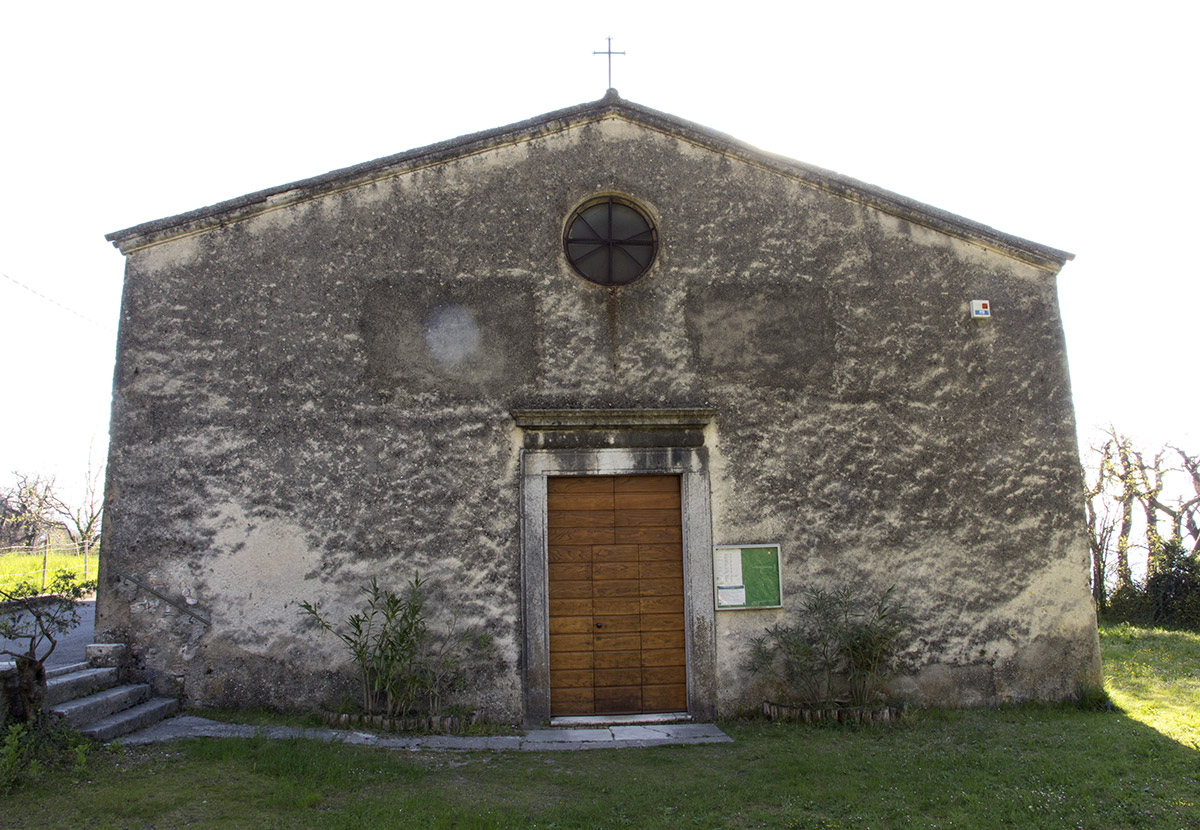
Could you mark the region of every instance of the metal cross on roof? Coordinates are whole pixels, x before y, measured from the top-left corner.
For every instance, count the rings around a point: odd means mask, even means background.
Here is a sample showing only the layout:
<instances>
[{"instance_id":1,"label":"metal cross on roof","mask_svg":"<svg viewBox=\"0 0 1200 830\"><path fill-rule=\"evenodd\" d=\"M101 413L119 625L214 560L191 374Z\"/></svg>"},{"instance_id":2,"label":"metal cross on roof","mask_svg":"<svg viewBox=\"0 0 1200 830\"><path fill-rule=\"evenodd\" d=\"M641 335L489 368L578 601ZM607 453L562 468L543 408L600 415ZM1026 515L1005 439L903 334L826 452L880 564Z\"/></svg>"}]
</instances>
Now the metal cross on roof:
<instances>
[{"instance_id":1,"label":"metal cross on roof","mask_svg":"<svg viewBox=\"0 0 1200 830\"><path fill-rule=\"evenodd\" d=\"M612 89L612 63L611 59L613 55L625 55L625 51L615 52L611 50L611 45L612 37L606 38L608 45L607 50L603 52L594 50L593 55L606 55L608 58L608 88Z\"/></svg>"}]
</instances>

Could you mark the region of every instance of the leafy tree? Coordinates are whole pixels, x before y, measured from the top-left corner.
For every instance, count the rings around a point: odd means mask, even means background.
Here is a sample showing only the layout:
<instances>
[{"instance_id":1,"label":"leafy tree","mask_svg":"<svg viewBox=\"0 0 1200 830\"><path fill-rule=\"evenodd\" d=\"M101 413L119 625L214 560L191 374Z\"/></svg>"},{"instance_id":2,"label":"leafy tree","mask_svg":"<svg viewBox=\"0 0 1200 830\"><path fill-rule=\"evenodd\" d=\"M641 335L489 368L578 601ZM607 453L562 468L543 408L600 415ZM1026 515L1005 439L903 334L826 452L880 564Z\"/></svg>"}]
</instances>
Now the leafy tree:
<instances>
[{"instance_id":1,"label":"leafy tree","mask_svg":"<svg viewBox=\"0 0 1200 830\"><path fill-rule=\"evenodd\" d=\"M0 649L0 654L12 657L16 663L18 678L18 695L25 721L34 722L40 717L46 686L45 663L54 651L60 638L80 623L78 604L83 595L95 589L96 581L80 582L70 570L60 569L54 576L48 596L42 594L34 583L26 581L9 590L0 589L0 599L9 605L0 615L0 635L6 639L25 642L22 650Z\"/></svg>"}]
</instances>

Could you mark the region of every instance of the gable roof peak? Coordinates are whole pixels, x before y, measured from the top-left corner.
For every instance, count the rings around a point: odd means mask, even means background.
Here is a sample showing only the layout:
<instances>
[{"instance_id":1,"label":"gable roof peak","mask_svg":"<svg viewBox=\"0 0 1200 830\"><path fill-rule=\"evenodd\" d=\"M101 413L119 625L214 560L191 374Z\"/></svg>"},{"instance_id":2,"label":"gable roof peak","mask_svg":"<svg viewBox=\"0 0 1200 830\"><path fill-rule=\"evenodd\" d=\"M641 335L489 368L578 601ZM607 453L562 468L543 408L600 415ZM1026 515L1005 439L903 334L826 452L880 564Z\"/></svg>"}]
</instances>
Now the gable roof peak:
<instances>
[{"instance_id":1,"label":"gable roof peak","mask_svg":"<svg viewBox=\"0 0 1200 830\"><path fill-rule=\"evenodd\" d=\"M473 153L570 129L576 126L614 117L623 118L691 143L775 171L811 186L884 212L998 250L1055 273L1075 255L1027 240L838 173L762 150L716 130L624 99L611 86L599 100L561 109L515 123L462 136L250 194L196 210L107 234L106 238L125 254L180 234L195 233L224 222L349 187L405 169L437 163Z\"/></svg>"}]
</instances>

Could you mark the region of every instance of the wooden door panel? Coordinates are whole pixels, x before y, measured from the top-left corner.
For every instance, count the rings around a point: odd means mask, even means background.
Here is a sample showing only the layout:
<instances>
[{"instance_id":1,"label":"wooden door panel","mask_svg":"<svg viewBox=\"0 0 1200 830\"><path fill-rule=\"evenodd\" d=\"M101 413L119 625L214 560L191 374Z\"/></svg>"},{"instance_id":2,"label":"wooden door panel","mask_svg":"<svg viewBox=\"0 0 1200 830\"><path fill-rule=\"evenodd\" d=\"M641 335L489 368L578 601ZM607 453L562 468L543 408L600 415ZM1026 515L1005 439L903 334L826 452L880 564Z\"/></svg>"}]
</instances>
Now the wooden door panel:
<instances>
[{"instance_id":1,"label":"wooden door panel","mask_svg":"<svg viewBox=\"0 0 1200 830\"><path fill-rule=\"evenodd\" d=\"M547 506L548 511L580 511L595 510L612 511L615 507L615 496L610 493L564 493L560 494L549 494Z\"/></svg>"},{"instance_id":2,"label":"wooden door panel","mask_svg":"<svg viewBox=\"0 0 1200 830\"><path fill-rule=\"evenodd\" d=\"M642 704L645 710L650 711L677 712L687 711L686 684L677 685L651 686L642 686Z\"/></svg>"},{"instance_id":3,"label":"wooden door panel","mask_svg":"<svg viewBox=\"0 0 1200 830\"><path fill-rule=\"evenodd\" d=\"M589 477L552 477L547 479L547 489L548 495L552 495L564 493L614 493L614 479L607 477Z\"/></svg>"},{"instance_id":4,"label":"wooden door panel","mask_svg":"<svg viewBox=\"0 0 1200 830\"><path fill-rule=\"evenodd\" d=\"M554 562L548 563L548 582L575 581L585 581L590 582L594 565L589 562Z\"/></svg>"},{"instance_id":5,"label":"wooden door panel","mask_svg":"<svg viewBox=\"0 0 1200 830\"><path fill-rule=\"evenodd\" d=\"M562 670L556 671L551 669L551 688L592 688L593 684L594 671L590 669L584 670Z\"/></svg>"},{"instance_id":6,"label":"wooden door panel","mask_svg":"<svg viewBox=\"0 0 1200 830\"><path fill-rule=\"evenodd\" d=\"M596 631L608 634L632 634L638 637L638 648L640 646L641 617L637 614L616 616L595 616ZM594 648L601 648L600 644L595 644Z\"/></svg>"},{"instance_id":7,"label":"wooden door panel","mask_svg":"<svg viewBox=\"0 0 1200 830\"><path fill-rule=\"evenodd\" d=\"M591 510L550 510L548 516L550 524L555 527L587 528L606 527L611 527L615 525L617 515L613 511Z\"/></svg>"},{"instance_id":8,"label":"wooden door panel","mask_svg":"<svg viewBox=\"0 0 1200 830\"><path fill-rule=\"evenodd\" d=\"M562 616L590 616L592 612L592 599L564 599L562 600L551 600L549 604L549 613L551 617Z\"/></svg>"},{"instance_id":9,"label":"wooden door panel","mask_svg":"<svg viewBox=\"0 0 1200 830\"><path fill-rule=\"evenodd\" d=\"M682 505L679 492L654 492L652 493L618 493L609 501L617 511L632 509L644 510L649 509L669 509L677 513Z\"/></svg>"},{"instance_id":10,"label":"wooden door panel","mask_svg":"<svg viewBox=\"0 0 1200 830\"><path fill-rule=\"evenodd\" d=\"M682 685L686 683L686 670L683 665L666 667L648 667L642 669L643 684L648 686L653 685Z\"/></svg>"},{"instance_id":11,"label":"wooden door panel","mask_svg":"<svg viewBox=\"0 0 1200 830\"><path fill-rule=\"evenodd\" d=\"M685 656L682 649L669 649L665 650L642 650L642 667L657 667L684 666Z\"/></svg>"},{"instance_id":12,"label":"wooden door panel","mask_svg":"<svg viewBox=\"0 0 1200 830\"><path fill-rule=\"evenodd\" d=\"M591 670L595 668L595 662L594 655L589 652L552 653L550 660L550 668L552 672L566 670Z\"/></svg>"},{"instance_id":13,"label":"wooden door panel","mask_svg":"<svg viewBox=\"0 0 1200 830\"><path fill-rule=\"evenodd\" d=\"M592 583L589 581L556 581L554 584L554 593L557 599L584 599L592 596Z\"/></svg>"},{"instance_id":14,"label":"wooden door panel","mask_svg":"<svg viewBox=\"0 0 1200 830\"><path fill-rule=\"evenodd\" d=\"M681 546L677 544L643 544L637 546L639 551L639 560L643 563L658 561L679 563L682 572L682 553Z\"/></svg>"},{"instance_id":15,"label":"wooden door panel","mask_svg":"<svg viewBox=\"0 0 1200 830\"><path fill-rule=\"evenodd\" d=\"M548 548L548 563L575 563L592 561L592 546L554 546Z\"/></svg>"},{"instance_id":16,"label":"wooden door panel","mask_svg":"<svg viewBox=\"0 0 1200 830\"><path fill-rule=\"evenodd\" d=\"M637 686L642 684L642 669L638 668L631 668L595 669L593 673L596 687Z\"/></svg>"},{"instance_id":17,"label":"wooden door panel","mask_svg":"<svg viewBox=\"0 0 1200 830\"><path fill-rule=\"evenodd\" d=\"M549 635L551 652L581 652L585 651L589 653L593 652L593 634L589 632L585 634L573 634Z\"/></svg>"},{"instance_id":18,"label":"wooden door panel","mask_svg":"<svg viewBox=\"0 0 1200 830\"><path fill-rule=\"evenodd\" d=\"M594 642L594 646L589 645L597 651L627 651L640 652L641 646L641 636L637 634L597 633L589 641Z\"/></svg>"},{"instance_id":19,"label":"wooden door panel","mask_svg":"<svg viewBox=\"0 0 1200 830\"><path fill-rule=\"evenodd\" d=\"M612 562L637 562L641 561L640 553L642 546L631 544L626 545L596 546L592 547L592 557L590 561L607 563Z\"/></svg>"},{"instance_id":20,"label":"wooden door panel","mask_svg":"<svg viewBox=\"0 0 1200 830\"><path fill-rule=\"evenodd\" d=\"M594 713L594 696L591 688L583 689L572 689L568 688L552 689L551 700L551 716L558 716L588 714Z\"/></svg>"},{"instance_id":21,"label":"wooden door panel","mask_svg":"<svg viewBox=\"0 0 1200 830\"><path fill-rule=\"evenodd\" d=\"M642 632L641 641L641 647L647 649L685 649L685 635L683 630L672 631Z\"/></svg>"},{"instance_id":22,"label":"wooden door panel","mask_svg":"<svg viewBox=\"0 0 1200 830\"><path fill-rule=\"evenodd\" d=\"M658 631L683 630L683 621L681 615L677 614L641 614L643 632L652 631Z\"/></svg>"},{"instance_id":23,"label":"wooden door panel","mask_svg":"<svg viewBox=\"0 0 1200 830\"><path fill-rule=\"evenodd\" d=\"M588 586L589 594L599 599L620 598L639 598L644 592L646 580L629 579L627 580L616 580L598 581L594 583L581 583Z\"/></svg>"},{"instance_id":24,"label":"wooden door panel","mask_svg":"<svg viewBox=\"0 0 1200 830\"><path fill-rule=\"evenodd\" d=\"M682 579L647 579L643 578L637 582L638 594L643 597L676 596L682 596ZM570 585L575 583L564 583Z\"/></svg>"},{"instance_id":25,"label":"wooden door panel","mask_svg":"<svg viewBox=\"0 0 1200 830\"><path fill-rule=\"evenodd\" d=\"M649 544L672 543L678 544L682 542L682 532L680 527L617 527L612 530L613 536L611 544ZM599 542L600 545L606 542Z\"/></svg>"},{"instance_id":26,"label":"wooden door panel","mask_svg":"<svg viewBox=\"0 0 1200 830\"><path fill-rule=\"evenodd\" d=\"M598 669L621 668L641 668L641 651L637 651L597 651L592 657L592 667Z\"/></svg>"},{"instance_id":27,"label":"wooden door panel","mask_svg":"<svg viewBox=\"0 0 1200 830\"><path fill-rule=\"evenodd\" d=\"M613 491L617 493L648 492L680 492L679 478L675 476L635 476L618 476L613 478Z\"/></svg>"},{"instance_id":28,"label":"wooden door panel","mask_svg":"<svg viewBox=\"0 0 1200 830\"><path fill-rule=\"evenodd\" d=\"M681 595L673 596L643 596L640 601L640 610L643 615L674 614L682 614L684 607L684 601Z\"/></svg>"},{"instance_id":29,"label":"wooden door panel","mask_svg":"<svg viewBox=\"0 0 1200 830\"><path fill-rule=\"evenodd\" d=\"M607 563L593 562L591 566L591 578L597 581L606 580L624 580L631 579L635 580L639 578L641 565L639 562L611 562Z\"/></svg>"},{"instance_id":30,"label":"wooden door panel","mask_svg":"<svg viewBox=\"0 0 1200 830\"><path fill-rule=\"evenodd\" d=\"M549 621L549 634L554 635L564 634L589 635L594 634L594 622L592 616L580 616L576 617L552 617Z\"/></svg>"},{"instance_id":31,"label":"wooden door panel","mask_svg":"<svg viewBox=\"0 0 1200 830\"><path fill-rule=\"evenodd\" d=\"M672 525L678 526L680 519L679 510L632 509L608 514L613 516L615 520L615 526L619 528L638 527L672 529Z\"/></svg>"},{"instance_id":32,"label":"wooden door panel","mask_svg":"<svg viewBox=\"0 0 1200 830\"><path fill-rule=\"evenodd\" d=\"M639 565L638 574L642 579L676 579L682 591L682 561L640 561Z\"/></svg>"},{"instance_id":33,"label":"wooden door panel","mask_svg":"<svg viewBox=\"0 0 1200 830\"><path fill-rule=\"evenodd\" d=\"M643 712L642 689L640 685L624 687L598 687L594 689L595 711L604 714L631 714Z\"/></svg>"},{"instance_id":34,"label":"wooden door panel","mask_svg":"<svg viewBox=\"0 0 1200 830\"><path fill-rule=\"evenodd\" d=\"M594 617L627 616L635 616L640 614L641 599L636 596L625 598L608 598L592 600L593 608ZM597 618L596 622L605 622Z\"/></svg>"},{"instance_id":35,"label":"wooden door panel","mask_svg":"<svg viewBox=\"0 0 1200 830\"><path fill-rule=\"evenodd\" d=\"M556 545L575 545L612 544L616 543L616 528L558 528L548 530L548 543Z\"/></svg>"},{"instance_id":36,"label":"wooden door panel","mask_svg":"<svg viewBox=\"0 0 1200 830\"><path fill-rule=\"evenodd\" d=\"M547 480L548 510L547 520L551 712L553 716L674 711L686 711L686 656L684 648L682 526L679 476L623 476L619 477L554 477Z\"/></svg>"}]
</instances>

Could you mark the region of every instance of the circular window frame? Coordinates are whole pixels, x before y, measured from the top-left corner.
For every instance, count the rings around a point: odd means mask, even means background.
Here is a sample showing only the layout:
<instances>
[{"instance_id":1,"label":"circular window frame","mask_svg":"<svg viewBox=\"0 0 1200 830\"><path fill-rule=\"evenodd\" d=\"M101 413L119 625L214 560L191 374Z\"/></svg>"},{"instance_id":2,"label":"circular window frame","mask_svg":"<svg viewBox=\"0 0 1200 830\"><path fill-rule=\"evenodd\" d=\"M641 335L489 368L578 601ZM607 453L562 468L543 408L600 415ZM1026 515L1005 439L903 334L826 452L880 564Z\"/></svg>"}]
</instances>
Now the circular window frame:
<instances>
[{"instance_id":1,"label":"circular window frame","mask_svg":"<svg viewBox=\"0 0 1200 830\"><path fill-rule=\"evenodd\" d=\"M659 241L657 225L650 211L629 197L615 193L602 193L590 197L575 208L568 217L562 234L564 255L575 273L589 282L611 289L630 284L644 277L657 260ZM620 238L612 238L614 224L633 224L634 233L626 233ZM596 228L583 215L598 216L594 209L601 206L608 206L608 215L599 214L601 218ZM613 213L613 207L622 209L617 217Z\"/></svg>"}]
</instances>

